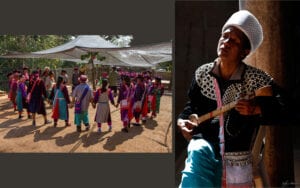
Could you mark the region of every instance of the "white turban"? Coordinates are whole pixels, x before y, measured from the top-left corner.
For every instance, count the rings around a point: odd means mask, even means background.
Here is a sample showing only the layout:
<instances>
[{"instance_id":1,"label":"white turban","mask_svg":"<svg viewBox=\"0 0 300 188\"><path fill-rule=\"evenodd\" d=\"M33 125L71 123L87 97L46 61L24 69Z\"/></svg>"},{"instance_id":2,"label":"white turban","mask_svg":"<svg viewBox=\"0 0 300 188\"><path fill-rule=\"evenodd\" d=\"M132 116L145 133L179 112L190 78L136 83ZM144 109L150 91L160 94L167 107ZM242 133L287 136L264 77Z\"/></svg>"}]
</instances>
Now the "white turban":
<instances>
[{"instance_id":1,"label":"white turban","mask_svg":"<svg viewBox=\"0 0 300 188\"><path fill-rule=\"evenodd\" d=\"M248 11L246 10L240 10L232 15L227 21L224 25L222 29L222 33L224 30L230 26L233 26L237 28L243 32L248 38L250 42L251 47L251 51L250 53L254 51L259 47L263 40L263 32L262 27L256 17Z\"/></svg>"}]
</instances>

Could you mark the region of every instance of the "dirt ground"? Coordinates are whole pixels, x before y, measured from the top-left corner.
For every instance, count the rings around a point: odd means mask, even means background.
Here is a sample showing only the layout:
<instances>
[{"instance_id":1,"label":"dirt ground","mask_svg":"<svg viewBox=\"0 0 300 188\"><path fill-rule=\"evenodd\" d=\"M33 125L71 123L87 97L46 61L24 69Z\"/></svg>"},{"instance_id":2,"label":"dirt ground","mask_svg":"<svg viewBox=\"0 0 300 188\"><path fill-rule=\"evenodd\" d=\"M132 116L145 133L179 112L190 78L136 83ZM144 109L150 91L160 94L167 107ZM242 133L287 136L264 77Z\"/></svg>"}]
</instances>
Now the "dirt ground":
<instances>
[{"instance_id":1,"label":"dirt ground","mask_svg":"<svg viewBox=\"0 0 300 188\"><path fill-rule=\"evenodd\" d=\"M74 108L70 110L70 121L73 126L67 127L64 126L64 121L58 121L58 126L53 128L53 123L45 125L43 125L44 121L42 115L37 115L36 122L37 126L33 128L31 119L27 119L26 112L22 119L18 119L18 113L13 111L11 104L6 95L0 97L0 152L5 153L41 153L45 152L64 153L83 153L87 152L92 153L105 153L109 152L126 153L132 152L137 153L168 153L172 152L172 95L166 95L161 98L161 105L160 112L155 119L148 119L145 125L139 126L131 126L128 133L121 132L122 124L120 120L120 111L111 105L112 119L112 131L108 133L108 128L107 124L102 124L102 133L97 133L97 127L94 121L95 110L90 104L89 111L90 124L93 126L89 131L84 131L80 133L76 132L76 128L74 124ZM53 121L51 117L51 108L47 103L47 117Z\"/></svg>"}]
</instances>

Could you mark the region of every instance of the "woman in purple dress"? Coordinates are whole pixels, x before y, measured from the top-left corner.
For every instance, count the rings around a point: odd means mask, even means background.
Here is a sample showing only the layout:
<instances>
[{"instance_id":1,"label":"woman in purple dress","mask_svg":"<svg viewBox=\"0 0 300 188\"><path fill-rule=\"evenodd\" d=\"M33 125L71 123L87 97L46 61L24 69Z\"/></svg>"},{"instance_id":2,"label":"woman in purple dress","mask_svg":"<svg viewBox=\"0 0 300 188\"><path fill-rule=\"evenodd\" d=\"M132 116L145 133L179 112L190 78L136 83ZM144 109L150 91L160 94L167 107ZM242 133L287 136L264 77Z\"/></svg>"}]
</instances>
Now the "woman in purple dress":
<instances>
[{"instance_id":1,"label":"woman in purple dress","mask_svg":"<svg viewBox=\"0 0 300 188\"><path fill-rule=\"evenodd\" d=\"M96 104L98 104L97 107L95 118L96 123L97 121L98 129L98 133L101 133L101 124L107 122L109 127L109 131L111 131L112 127L112 123L110 110L109 101L110 101L112 105L115 105L112 93L110 89L107 89L108 81L105 79L103 79L102 82L102 87L97 90L95 94L93 103L92 103L94 108L96 108Z\"/></svg>"},{"instance_id":2,"label":"woman in purple dress","mask_svg":"<svg viewBox=\"0 0 300 188\"><path fill-rule=\"evenodd\" d=\"M133 107L133 115L135 119L136 123L133 123L133 125L138 126L140 126L140 118L142 110L144 97L145 97L145 91L146 91L144 82L143 81L143 77L140 75L138 75L136 79L136 82L135 89L132 101Z\"/></svg>"},{"instance_id":3,"label":"woman in purple dress","mask_svg":"<svg viewBox=\"0 0 300 188\"><path fill-rule=\"evenodd\" d=\"M130 109L130 96L133 92L130 86L130 77L128 76L123 76L122 79L122 84L120 88L119 94L116 106L117 107L118 107L120 103L121 107L120 108L121 118L122 123L123 121L123 126L122 131L124 132L128 132L128 128L130 123L129 113Z\"/></svg>"}]
</instances>

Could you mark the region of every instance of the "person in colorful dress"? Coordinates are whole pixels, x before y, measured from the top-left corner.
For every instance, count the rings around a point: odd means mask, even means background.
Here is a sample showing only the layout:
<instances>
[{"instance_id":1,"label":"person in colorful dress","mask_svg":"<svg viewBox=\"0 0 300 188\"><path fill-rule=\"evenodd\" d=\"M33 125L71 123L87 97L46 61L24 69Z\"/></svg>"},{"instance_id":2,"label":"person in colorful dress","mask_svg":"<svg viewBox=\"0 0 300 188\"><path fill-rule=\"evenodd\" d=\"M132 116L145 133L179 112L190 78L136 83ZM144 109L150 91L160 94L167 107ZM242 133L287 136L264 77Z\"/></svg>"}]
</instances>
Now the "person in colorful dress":
<instances>
[{"instance_id":1,"label":"person in colorful dress","mask_svg":"<svg viewBox=\"0 0 300 188\"><path fill-rule=\"evenodd\" d=\"M14 73L10 72L6 75L8 81L7 85L8 84L7 86L8 90L7 91L9 100L10 98L10 90L12 79L12 74Z\"/></svg>"},{"instance_id":2,"label":"person in colorful dress","mask_svg":"<svg viewBox=\"0 0 300 188\"><path fill-rule=\"evenodd\" d=\"M284 101L281 94L280 89L271 76L265 72L249 65L243 63L244 58L257 49L263 41L263 30L258 20L253 14L246 10L240 10L232 15L223 26L217 49L218 58L213 62L201 65L195 72L195 75L191 84L188 95L190 100L186 105L183 111L178 117L177 124L183 135L189 142L187 150L188 154L182 174L180 187L253 187L252 157L251 154L254 138L256 137L259 126L277 124L283 121L282 116L284 113ZM210 115L213 110L236 101L235 107L226 112L199 124L188 118L208 114ZM257 96L254 98L239 98L263 88L267 96Z\"/></svg>"},{"instance_id":3,"label":"person in colorful dress","mask_svg":"<svg viewBox=\"0 0 300 188\"><path fill-rule=\"evenodd\" d=\"M131 100L131 96L133 92L133 89L131 88L130 77L125 75L123 76L122 77L122 83L120 88L116 106L117 107L121 104L120 110L121 120L123 122L123 126L122 131L124 132L128 132L128 127L129 129L130 123L129 113L132 109L131 108L130 102Z\"/></svg>"},{"instance_id":4,"label":"person in colorful dress","mask_svg":"<svg viewBox=\"0 0 300 188\"><path fill-rule=\"evenodd\" d=\"M145 84L144 84L142 75L138 75L136 78L136 82L133 96L132 101L133 106L132 108L133 116L135 119L135 123L133 123L133 125L138 126L140 126L140 117L142 112L143 104L145 98L146 92Z\"/></svg>"},{"instance_id":5,"label":"person in colorful dress","mask_svg":"<svg viewBox=\"0 0 300 188\"><path fill-rule=\"evenodd\" d=\"M154 118L156 117L159 112L160 107L160 103L161 97L164 93L164 87L161 83L161 79L160 77L156 77L154 82L153 87L151 90L152 99L151 100L151 110L152 112L151 117Z\"/></svg>"},{"instance_id":6,"label":"person in colorful dress","mask_svg":"<svg viewBox=\"0 0 300 188\"><path fill-rule=\"evenodd\" d=\"M66 85L63 83L64 79L62 76L59 76L56 84L53 88L51 92L49 97L53 102L53 108L52 117L54 120L54 127L58 126L57 125L58 119L64 120L65 122L65 126L69 126L71 125L69 122L69 113L68 106L70 103L70 99L68 91Z\"/></svg>"},{"instance_id":7,"label":"person in colorful dress","mask_svg":"<svg viewBox=\"0 0 300 188\"><path fill-rule=\"evenodd\" d=\"M78 68L79 67L74 67L74 70L72 76L72 92L74 90L76 86L80 84L79 79L78 79L80 75Z\"/></svg>"},{"instance_id":8,"label":"person in colorful dress","mask_svg":"<svg viewBox=\"0 0 300 188\"><path fill-rule=\"evenodd\" d=\"M41 78L44 82L45 83L46 83L46 79L49 75L50 69L49 67L45 67L43 72L40 77L41 77Z\"/></svg>"},{"instance_id":9,"label":"person in colorful dress","mask_svg":"<svg viewBox=\"0 0 300 188\"><path fill-rule=\"evenodd\" d=\"M95 109L97 105L97 108L95 118L95 122L97 122L98 128L98 132L101 133L101 127L102 123L106 123L107 122L109 127L109 131L111 131L112 127L112 122L110 110L109 101L110 101L112 105L115 105L114 100L112 93L110 89L107 89L108 81L105 79L103 79L102 82L102 87L97 90L94 97L93 106Z\"/></svg>"},{"instance_id":10,"label":"person in colorful dress","mask_svg":"<svg viewBox=\"0 0 300 188\"><path fill-rule=\"evenodd\" d=\"M152 86L152 79L148 73L147 71L145 74L144 72L144 79L146 92L145 93L143 104L142 115L141 113L142 117L142 123L145 124L148 117L148 113L150 112L150 108L151 108L149 100L150 101L151 101L153 96L152 96L151 92Z\"/></svg>"},{"instance_id":11,"label":"person in colorful dress","mask_svg":"<svg viewBox=\"0 0 300 188\"><path fill-rule=\"evenodd\" d=\"M66 86L69 82L69 78L66 70L61 70L61 74L60 74L64 79L64 84L66 84Z\"/></svg>"},{"instance_id":12,"label":"person in colorful dress","mask_svg":"<svg viewBox=\"0 0 300 188\"><path fill-rule=\"evenodd\" d=\"M118 88L119 84L119 77L120 77L115 66L113 66L112 69L113 70L109 73L108 77L109 87L113 92L115 98L117 95Z\"/></svg>"},{"instance_id":13,"label":"person in colorful dress","mask_svg":"<svg viewBox=\"0 0 300 188\"><path fill-rule=\"evenodd\" d=\"M17 88L19 77L19 73L16 71L14 71L10 76L9 80L10 84L9 98L13 105L14 111L17 111L16 97L17 93Z\"/></svg>"},{"instance_id":14,"label":"person in colorful dress","mask_svg":"<svg viewBox=\"0 0 300 188\"><path fill-rule=\"evenodd\" d=\"M33 113L32 114L32 120L33 118L32 125L35 126L36 126L36 113L38 114L42 114L44 118L44 124L48 124L52 122L48 120L47 117L44 100L47 96L46 95L46 90L45 85L42 79L40 79L38 71L33 71L32 76L32 80L29 84L28 91L27 89L28 94L27 95L27 99L26 99L29 105L29 112Z\"/></svg>"},{"instance_id":15,"label":"person in colorful dress","mask_svg":"<svg viewBox=\"0 0 300 188\"><path fill-rule=\"evenodd\" d=\"M30 79L29 78L30 73L29 75L29 68L27 67L23 67L22 72L22 73L25 77L25 84L28 88L29 82Z\"/></svg>"},{"instance_id":16,"label":"person in colorful dress","mask_svg":"<svg viewBox=\"0 0 300 188\"><path fill-rule=\"evenodd\" d=\"M53 71L49 71L49 72L45 79L45 84L47 95L47 99L50 99L50 95L51 93L55 82L54 73Z\"/></svg>"},{"instance_id":17,"label":"person in colorful dress","mask_svg":"<svg viewBox=\"0 0 300 188\"><path fill-rule=\"evenodd\" d=\"M16 99L17 107L19 114L19 119L21 119L23 117L22 114L24 108L27 109L27 115L29 120L31 117L31 116L28 110L28 104L27 102L26 104L27 88L25 84L25 77L22 73L20 76L19 74L19 79L17 89L17 94Z\"/></svg>"},{"instance_id":18,"label":"person in colorful dress","mask_svg":"<svg viewBox=\"0 0 300 188\"><path fill-rule=\"evenodd\" d=\"M80 105L78 106L78 111L76 105L75 106L75 115L74 120L77 130L77 132L81 132L81 123L82 121L85 126L85 130L88 131L90 127L89 120L88 112L89 104L93 102L93 93L90 87L87 83L87 79L88 80L86 75L80 75L79 79L80 83L74 90L72 93L72 103L69 107L73 107L75 102Z\"/></svg>"}]
</instances>

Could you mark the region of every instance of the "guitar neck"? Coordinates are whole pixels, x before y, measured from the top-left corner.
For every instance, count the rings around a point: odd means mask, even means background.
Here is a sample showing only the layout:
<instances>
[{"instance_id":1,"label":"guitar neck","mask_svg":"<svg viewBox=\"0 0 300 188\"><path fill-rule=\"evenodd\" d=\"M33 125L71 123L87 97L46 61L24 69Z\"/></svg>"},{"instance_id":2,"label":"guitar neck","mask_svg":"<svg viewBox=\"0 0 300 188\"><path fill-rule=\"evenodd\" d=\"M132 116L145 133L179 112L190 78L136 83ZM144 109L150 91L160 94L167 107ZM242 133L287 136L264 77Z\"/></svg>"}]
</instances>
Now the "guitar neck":
<instances>
[{"instance_id":1,"label":"guitar neck","mask_svg":"<svg viewBox=\"0 0 300 188\"><path fill-rule=\"evenodd\" d=\"M205 121L215 117L234 108L237 103L237 101L233 101L233 102L227 104L213 111L203 115L198 118L198 115L194 116L193 122L197 121L197 123L198 125ZM272 87L269 85L262 87L254 91L254 94L249 95L242 97L248 99L252 98L256 96L272 96L273 94Z\"/></svg>"},{"instance_id":2,"label":"guitar neck","mask_svg":"<svg viewBox=\"0 0 300 188\"><path fill-rule=\"evenodd\" d=\"M201 116L197 119L197 123L198 125L203 122L210 119L215 117L234 108L237 103L237 101L234 101L225 105L220 108L218 108L215 110Z\"/></svg>"}]
</instances>

